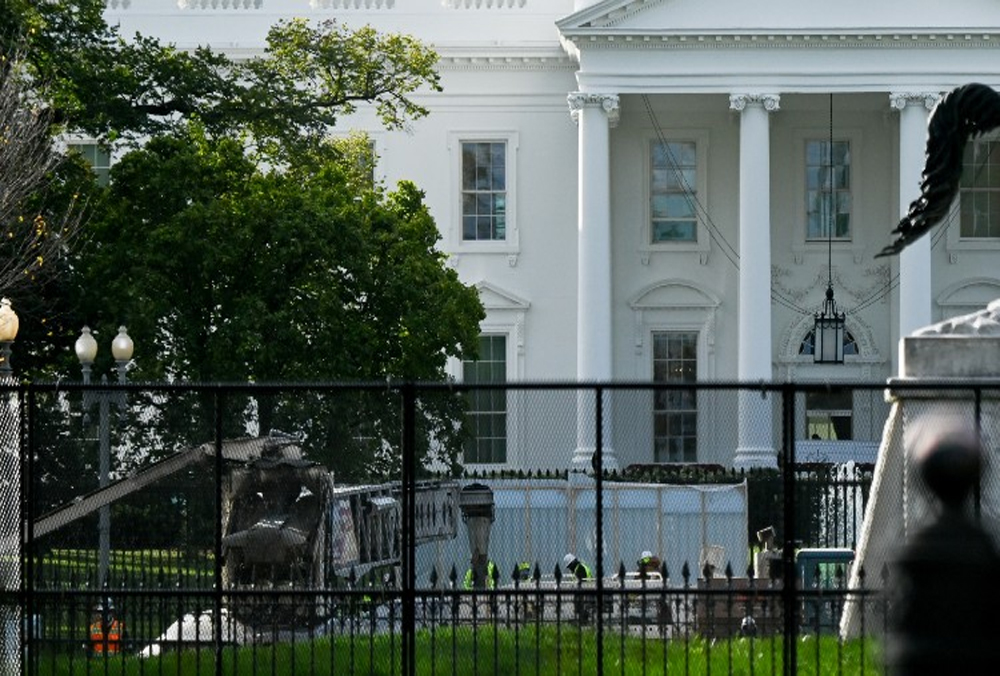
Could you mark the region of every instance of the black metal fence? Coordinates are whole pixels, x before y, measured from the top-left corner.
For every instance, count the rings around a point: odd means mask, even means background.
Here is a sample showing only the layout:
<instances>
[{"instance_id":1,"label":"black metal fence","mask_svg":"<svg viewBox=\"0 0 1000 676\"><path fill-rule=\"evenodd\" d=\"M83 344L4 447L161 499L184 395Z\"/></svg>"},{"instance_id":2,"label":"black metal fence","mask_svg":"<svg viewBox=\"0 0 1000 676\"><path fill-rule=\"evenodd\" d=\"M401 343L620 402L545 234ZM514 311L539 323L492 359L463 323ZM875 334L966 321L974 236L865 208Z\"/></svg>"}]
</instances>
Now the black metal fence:
<instances>
[{"instance_id":1,"label":"black metal fence","mask_svg":"<svg viewBox=\"0 0 1000 676\"><path fill-rule=\"evenodd\" d=\"M800 463L795 446L808 441L810 419L798 404L819 385L508 384L467 388L457 384L301 385L80 385L62 383L7 387L4 450L19 459L19 472L6 495L19 495L21 522L4 534L4 561L20 561L5 578L3 605L21 619L4 625L6 654L19 656L30 674L549 674L790 673L880 673L881 632L886 618L882 570L851 579L849 559L800 563L795 555L805 549L855 548L869 497L872 462ZM473 482L493 487L498 509L518 509L522 540L494 539L488 552L501 564L466 583L472 545L454 550L471 532L454 489ZM692 487L746 486L725 496L737 506L720 513L703 504L694 527L685 506L657 509L656 565L640 573L633 564L643 533L641 499L668 485ZM722 559L691 557L671 570L667 551L693 528L704 532L699 548L739 530ZM685 393L697 414L662 430L656 423L660 392ZM867 407L861 439L822 439L831 449L875 446L889 407ZM760 461L760 439L771 443L773 468L735 473L727 469L749 438ZM677 439L694 445L697 463L654 463L657 452ZM771 525L778 537L766 571L760 570L756 532ZM589 559L590 575L579 580L562 565L567 549ZM884 385L858 383L847 387L857 401L881 402ZM840 619L846 604L862 606L860 631L840 633ZM87 415L80 405L84 393L118 404Z\"/></svg>"}]
</instances>

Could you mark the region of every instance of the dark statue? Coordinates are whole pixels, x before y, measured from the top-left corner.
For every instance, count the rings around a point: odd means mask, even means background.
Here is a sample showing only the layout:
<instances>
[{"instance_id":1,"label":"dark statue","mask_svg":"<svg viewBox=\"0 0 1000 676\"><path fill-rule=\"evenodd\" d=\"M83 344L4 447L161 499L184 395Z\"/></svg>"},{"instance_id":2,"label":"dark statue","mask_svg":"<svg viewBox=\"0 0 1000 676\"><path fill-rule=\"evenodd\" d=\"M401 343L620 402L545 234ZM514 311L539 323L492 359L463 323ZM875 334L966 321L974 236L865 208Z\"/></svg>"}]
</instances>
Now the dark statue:
<instances>
[{"instance_id":1,"label":"dark statue","mask_svg":"<svg viewBox=\"0 0 1000 676\"><path fill-rule=\"evenodd\" d=\"M920 196L911 203L906 214L891 233L899 235L894 241L875 257L897 255L907 246L927 233L946 216L958 191L961 177L964 148L968 140L1000 126L1000 94L984 84L972 83L957 88L944 95L931 112L928 123L928 134Z\"/></svg>"}]
</instances>

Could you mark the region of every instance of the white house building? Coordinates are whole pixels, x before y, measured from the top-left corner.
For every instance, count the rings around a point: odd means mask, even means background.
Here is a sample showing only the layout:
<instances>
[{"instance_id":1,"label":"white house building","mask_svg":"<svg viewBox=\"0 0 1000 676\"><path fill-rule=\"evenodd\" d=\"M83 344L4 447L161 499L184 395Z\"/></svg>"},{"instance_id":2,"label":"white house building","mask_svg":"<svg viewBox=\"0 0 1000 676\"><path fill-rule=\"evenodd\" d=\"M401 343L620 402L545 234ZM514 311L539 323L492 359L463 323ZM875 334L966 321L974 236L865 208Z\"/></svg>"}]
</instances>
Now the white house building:
<instances>
[{"instance_id":1,"label":"white house building","mask_svg":"<svg viewBox=\"0 0 1000 676\"><path fill-rule=\"evenodd\" d=\"M260 52L267 28L279 19L297 16L413 34L439 51L443 90L420 99L432 112L403 132L385 132L365 110L342 123L371 133L379 158L377 173L389 184L411 178L423 189L442 233L441 246L464 281L478 286L485 307L483 359L508 380L882 381L896 372L896 341L917 327L980 308L1000 294L1000 159L989 156L998 143L986 138L969 145L967 180L948 224L893 259L874 258L919 188L928 113L943 92L972 81L1000 87L1000 5L993 0L901 0L821 2L801 0L108 0L107 17L127 35L139 30L185 48L205 44L238 56ZM640 393L614 393L606 445L610 463L713 462L736 466L775 465L775 438L767 398L709 394L673 400ZM501 427L465 458L485 468L588 466L595 433L587 397L563 393L566 406L538 406L538 393L511 394L495 413ZM879 397L834 391L803 401L801 436L868 444L878 440L886 410ZM844 364L816 364L812 355L813 323L830 282L847 323Z\"/></svg>"}]
</instances>

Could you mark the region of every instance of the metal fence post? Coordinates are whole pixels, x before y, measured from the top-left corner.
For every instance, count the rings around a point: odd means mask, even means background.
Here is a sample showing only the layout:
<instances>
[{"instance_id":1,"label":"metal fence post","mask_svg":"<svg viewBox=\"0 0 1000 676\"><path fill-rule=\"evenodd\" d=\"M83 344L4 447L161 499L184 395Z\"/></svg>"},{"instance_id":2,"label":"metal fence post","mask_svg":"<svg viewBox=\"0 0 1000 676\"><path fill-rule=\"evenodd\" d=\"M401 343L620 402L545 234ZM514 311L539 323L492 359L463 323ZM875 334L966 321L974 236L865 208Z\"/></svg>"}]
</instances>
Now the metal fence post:
<instances>
[{"instance_id":1,"label":"metal fence post","mask_svg":"<svg viewBox=\"0 0 1000 676\"><path fill-rule=\"evenodd\" d=\"M402 668L401 673L405 676L412 676L416 673L415 646L415 539L416 520L415 513L416 435L416 386L412 383L405 383L402 388L403 423L402 436L402 505L404 526L402 530L402 628Z\"/></svg>"},{"instance_id":2,"label":"metal fence post","mask_svg":"<svg viewBox=\"0 0 1000 676\"><path fill-rule=\"evenodd\" d=\"M223 536L222 523L223 507L222 503L223 497L222 485L223 481L223 407L225 399L224 392L217 388L214 400L215 407L214 416L215 456L214 469L215 517L215 531L214 544L215 550L214 573L214 584L213 637L215 657L215 676L222 676L223 650L222 625L223 589L222 573L223 569L223 559L222 542Z\"/></svg>"},{"instance_id":3,"label":"metal fence post","mask_svg":"<svg viewBox=\"0 0 1000 676\"><path fill-rule=\"evenodd\" d=\"M603 630L604 610L603 587L603 559L604 553L603 512L604 508L603 491L603 400L604 389L599 386L595 388L596 401L595 406L596 429L595 434L595 459L594 466L596 485L596 523L597 559L595 563L596 587L597 594L596 605L597 624L596 647L596 653L597 675L603 674Z\"/></svg>"},{"instance_id":4,"label":"metal fence post","mask_svg":"<svg viewBox=\"0 0 1000 676\"><path fill-rule=\"evenodd\" d=\"M783 527L785 536L782 553L783 584L782 589L783 611L783 674L794 676L797 672L797 585L795 563L795 394L795 387L791 383L782 386L782 419L784 456L782 465L783 491Z\"/></svg>"}]
</instances>

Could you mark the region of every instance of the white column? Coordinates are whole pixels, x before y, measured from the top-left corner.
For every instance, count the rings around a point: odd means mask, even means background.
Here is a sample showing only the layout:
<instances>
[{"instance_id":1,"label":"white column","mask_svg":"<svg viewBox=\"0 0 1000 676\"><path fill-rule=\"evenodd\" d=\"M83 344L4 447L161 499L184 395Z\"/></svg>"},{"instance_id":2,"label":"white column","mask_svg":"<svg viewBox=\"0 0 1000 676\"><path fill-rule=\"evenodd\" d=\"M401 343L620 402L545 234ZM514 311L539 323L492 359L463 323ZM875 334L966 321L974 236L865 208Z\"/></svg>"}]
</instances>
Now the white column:
<instances>
[{"instance_id":1,"label":"white column","mask_svg":"<svg viewBox=\"0 0 1000 676\"><path fill-rule=\"evenodd\" d=\"M743 382L771 381L773 377L772 364L771 289L771 244L769 158L769 113L778 111L780 98L777 94L735 94L730 96L730 108L740 112L739 215L740 219L739 256L738 379ZM772 410L773 398L769 395L762 397L759 392L741 392L739 396L738 443L733 462L735 468L777 467L777 458L772 436Z\"/></svg>"},{"instance_id":2,"label":"white column","mask_svg":"<svg viewBox=\"0 0 1000 676\"><path fill-rule=\"evenodd\" d=\"M567 97L573 120L578 124L578 280L577 307L577 380L582 383L609 381L613 378L612 363L610 176L610 127L617 123L619 111L618 95L575 92ZM592 456L596 446L595 404L592 392L580 392L577 405L577 446L572 461L572 468L585 471L591 468ZM605 395L602 431L602 444L605 468L614 468L618 465L611 446L610 399Z\"/></svg>"},{"instance_id":3,"label":"white column","mask_svg":"<svg viewBox=\"0 0 1000 676\"><path fill-rule=\"evenodd\" d=\"M891 93L889 105L900 113L899 130L899 191L900 217L906 213L911 202L919 196L927 134L927 113L936 104L938 93ZM908 246L899 256L899 294L898 337L902 338L911 334L914 330L931 324L932 297L931 292L931 235L926 235Z\"/></svg>"}]
</instances>

